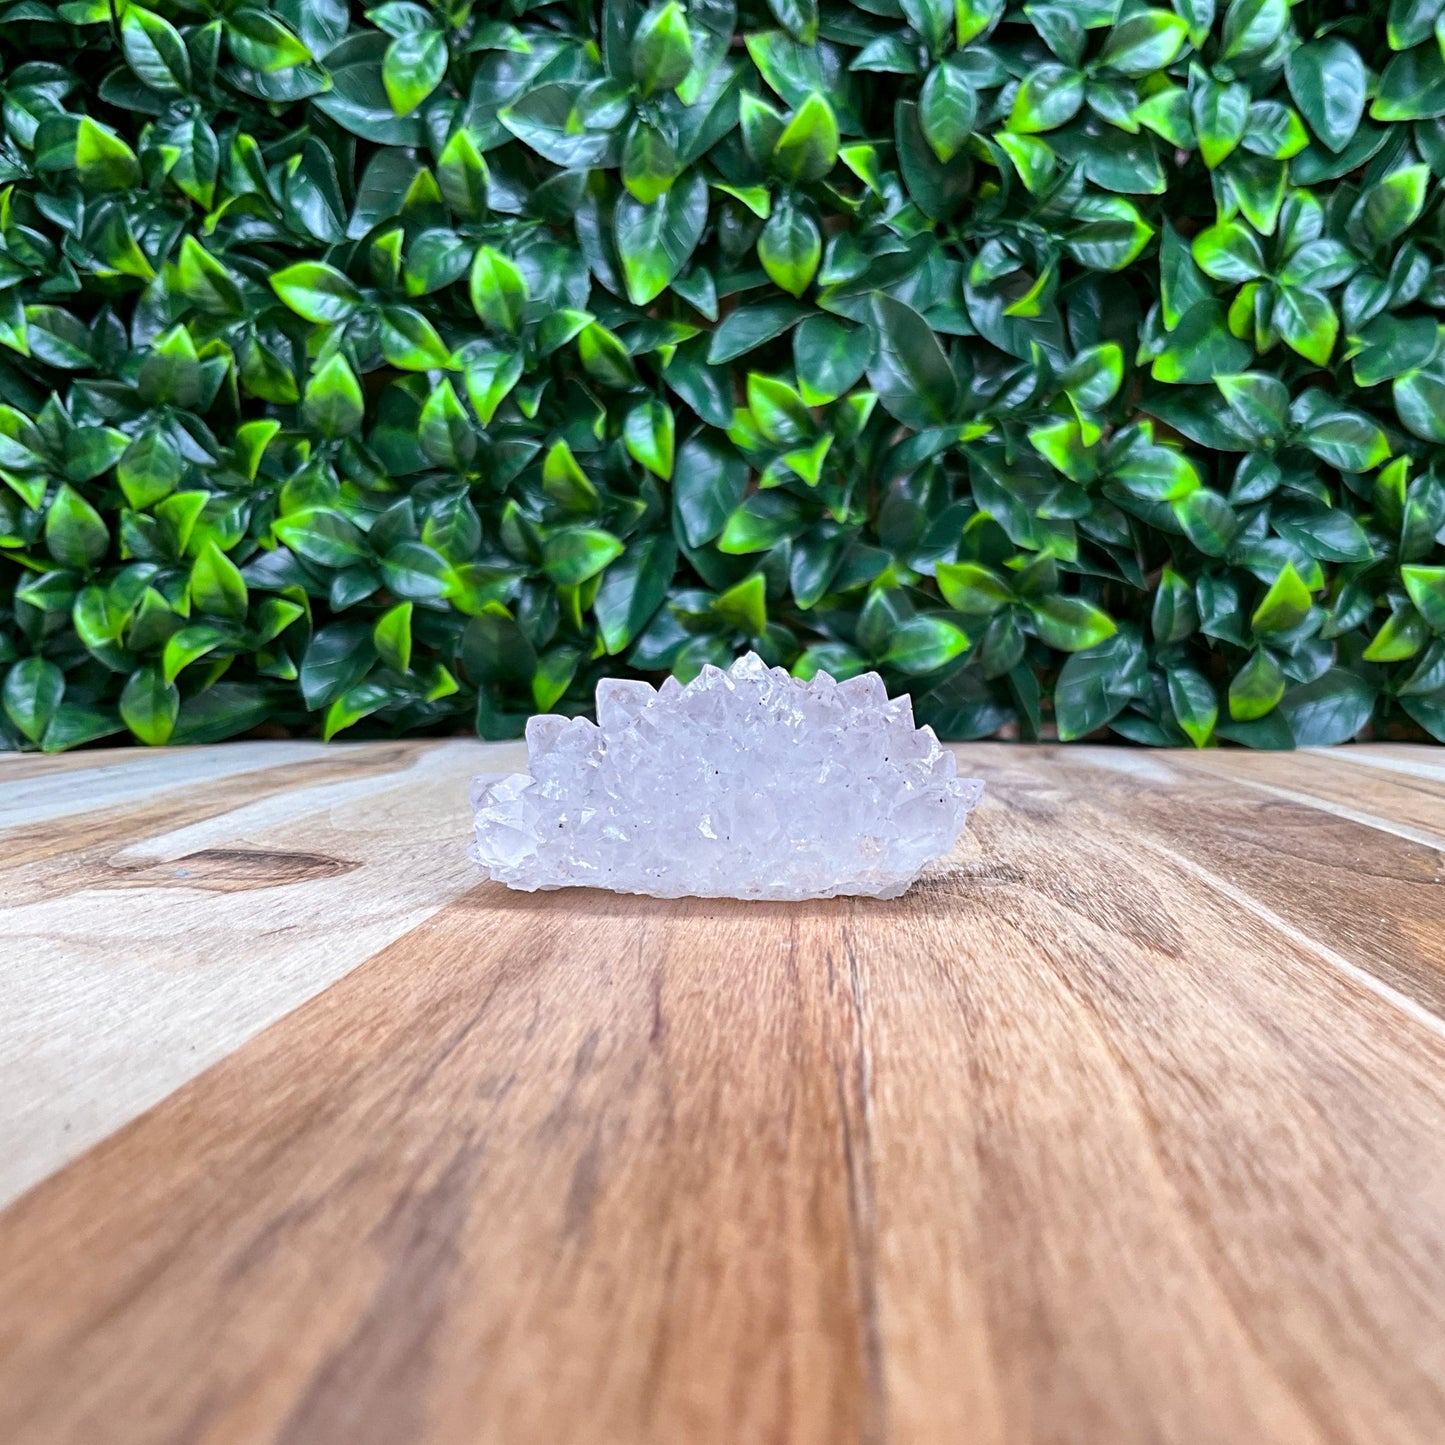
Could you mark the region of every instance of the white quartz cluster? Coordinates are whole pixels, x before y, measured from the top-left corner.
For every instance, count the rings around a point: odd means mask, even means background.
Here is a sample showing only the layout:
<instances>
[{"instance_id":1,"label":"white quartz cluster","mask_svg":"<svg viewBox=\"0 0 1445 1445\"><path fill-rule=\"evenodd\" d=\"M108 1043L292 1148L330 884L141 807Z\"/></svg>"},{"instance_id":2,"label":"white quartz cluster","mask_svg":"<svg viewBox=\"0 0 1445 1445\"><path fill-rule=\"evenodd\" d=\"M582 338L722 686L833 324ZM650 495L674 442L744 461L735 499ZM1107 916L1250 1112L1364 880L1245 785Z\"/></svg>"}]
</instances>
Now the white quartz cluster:
<instances>
[{"instance_id":1,"label":"white quartz cluster","mask_svg":"<svg viewBox=\"0 0 1445 1445\"><path fill-rule=\"evenodd\" d=\"M908 889L926 863L951 850L983 790L982 782L956 778L956 761L927 727L915 729L909 697L888 698L880 677L872 673L841 683L821 672L806 684L750 654L725 671L709 665L686 687L670 678L656 691L645 682L607 679L596 689L597 721L537 716L527 726L530 774L480 776L473 782L476 839L471 856L496 880L526 891L583 885L663 897L695 896L795 900L847 894L894 897Z\"/></svg>"}]
</instances>

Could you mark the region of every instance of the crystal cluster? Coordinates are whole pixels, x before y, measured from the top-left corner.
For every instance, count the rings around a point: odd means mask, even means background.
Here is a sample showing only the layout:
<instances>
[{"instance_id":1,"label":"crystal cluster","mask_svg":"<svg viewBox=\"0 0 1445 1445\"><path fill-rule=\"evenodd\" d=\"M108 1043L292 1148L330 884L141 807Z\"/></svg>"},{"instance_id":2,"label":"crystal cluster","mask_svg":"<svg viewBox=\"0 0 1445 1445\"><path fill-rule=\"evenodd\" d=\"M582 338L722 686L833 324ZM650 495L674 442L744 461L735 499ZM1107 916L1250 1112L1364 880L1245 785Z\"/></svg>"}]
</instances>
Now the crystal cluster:
<instances>
[{"instance_id":1,"label":"crystal cluster","mask_svg":"<svg viewBox=\"0 0 1445 1445\"><path fill-rule=\"evenodd\" d=\"M697 896L792 900L848 894L896 897L914 881L925 864L951 849L984 788L982 782L956 778L956 762L928 728L915 729L909 697L890 700L876 673L839 683L821 672L806 684L750 654L725 671L709 665L686 687L669 678L657 692L644 682L607 679L597 686L597 721L538 716L526 728L531 774L481 776L472 783L477 837L471 855L496 880L526 891L585 885L664 897Z\"/></svg>"}]
</instances>

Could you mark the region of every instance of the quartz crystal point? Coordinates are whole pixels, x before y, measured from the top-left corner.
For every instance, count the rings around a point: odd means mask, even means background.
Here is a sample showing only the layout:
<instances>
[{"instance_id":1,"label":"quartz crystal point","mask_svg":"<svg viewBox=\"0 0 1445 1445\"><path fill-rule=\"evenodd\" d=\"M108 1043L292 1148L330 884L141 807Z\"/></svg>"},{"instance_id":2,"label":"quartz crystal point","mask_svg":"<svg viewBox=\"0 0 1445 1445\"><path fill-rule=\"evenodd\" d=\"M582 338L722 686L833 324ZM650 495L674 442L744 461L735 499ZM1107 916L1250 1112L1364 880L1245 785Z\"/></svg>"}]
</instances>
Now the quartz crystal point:
<instances>
[{"instance_id":1,"label":"quartz crystal point","mask_svg":"<svg viewBox=\"0 0 1445 1445\"><path fill-rule=\"evenodd\" d=\"M664 897L695 896L795 900L848 894L895 898L906 890L927 863L952 849L983 789L981 781L956 778L956 761L927 727L915 729L909 697L888 698L880 677L872 673L841 683L821 672L806 684L750 654L725 671L709 665L687 687L670 678L655 692L646 682L606 679L597 686L597 720L534 716L526 730L531 774L485 775L473 782L476 840L471 855L493 879L525 891L582 885Z\"/></svg>"}]
</instances>

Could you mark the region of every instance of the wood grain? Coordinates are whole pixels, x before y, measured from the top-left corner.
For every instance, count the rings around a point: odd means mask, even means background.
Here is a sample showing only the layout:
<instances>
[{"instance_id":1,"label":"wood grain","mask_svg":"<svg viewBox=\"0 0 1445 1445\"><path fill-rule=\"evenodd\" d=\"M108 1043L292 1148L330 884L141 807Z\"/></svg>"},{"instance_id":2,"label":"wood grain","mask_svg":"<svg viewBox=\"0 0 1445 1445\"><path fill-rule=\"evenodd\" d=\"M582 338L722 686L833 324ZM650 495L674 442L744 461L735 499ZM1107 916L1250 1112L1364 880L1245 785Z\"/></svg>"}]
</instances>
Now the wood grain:
<instances>
[{"instance_id":1,"label":"wood grain","mask_svg":"<svg viewBox=\"0 0 1445 1445\"><path fill-rule=\"evenodd\" d=\"M9 760L0 763L0 937L25 966L8 972L0 1008L0 1095L6 1102L0 1134L0 1204L74 1157L475 884L476 874L458 845L466 830L467 780L479 762L475 744L377 744L332 748L304 743L179 750L174 757L137 750L94 754L92 771L69 765L7 783Z\"/></svg>"},{"instance_id":2,"label":"wood grain","mask_svg":"<svg viewBox=\"0 0 1445 1445\"><path fill-rule=\"evenodd\" d=\"M83 829L83 814L35 825L24 875L52 927L6 973L89 976L110 922L58 931L64 908L163 896L154 926L189 930L193 953L153 940L172 975L235 971L245 983L194 1020L216 1062L74 1159L0 1213L0 1440L19 1445L284 1442L288 1445L529 1445L534 1442L1059 1445L1434 1445L1445 1436L1445 876L1445 777L1427 749L1353 749L1288 758L974 745L958 752L990 789L961 846L902 900L783 905L644 900L580 891L530 896L475 882L443 898L446 846L458 849L450 775L489 764L478 746L398 792L399 766L355 750L337 763L390 781L384 818L351 793L333 816L304 812L228 839L224 808L121 826L108 854L89 832L72 857L55 829ZM299 896L319 929L329 895L400 907L430 870L433 907L376 945L316 972L284 1018L243 1003L285 965L257 918ZM5 1088L24 1103L53 1086L83 1095L48 1030L88 1031L92 994L82 987L66 1009L0 1015ZM166 1005L144 982L134 1016ZM193 946L220 919L217 953Z\"/></svg>"}]
</instances>

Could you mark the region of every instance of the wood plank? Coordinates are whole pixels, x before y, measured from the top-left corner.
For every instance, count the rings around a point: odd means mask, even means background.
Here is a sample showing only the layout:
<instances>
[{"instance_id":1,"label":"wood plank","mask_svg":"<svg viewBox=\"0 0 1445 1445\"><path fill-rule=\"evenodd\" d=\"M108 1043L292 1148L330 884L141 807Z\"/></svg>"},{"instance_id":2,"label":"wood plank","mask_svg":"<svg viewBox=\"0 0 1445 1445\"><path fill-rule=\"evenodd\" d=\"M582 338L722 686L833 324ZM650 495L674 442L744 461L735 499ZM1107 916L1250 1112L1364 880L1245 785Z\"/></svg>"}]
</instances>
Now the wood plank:
<instances>
[{"instance_id":1,"label":"wood plank","mask_svg":"<svg viewBox=\"0 0 1445 1445\"><path fill-rule=\"evenodd\" d=\"M1420 808L1413 791L1396 792L1386 773L1384 787L1353 795L1361 804L1350 817L1335 801L1345 787L1335 776L1365 771L1354 760L1375 750L1354 747L1326 755L1296 755L1149 753L1108 748L1070 748L1014 754L1014 773L1044 792L1071 789L1081 804L1080 827L1113 835L1123 847L1149 845L1236 895L1239 908L1300 936L1344 970L1360 970L1400 1003L1445 1018L1445 856L1428 841L1434 828L1412 829L1402 821L1411 816L1445 831L1445 788L1433 812ZM1261 757L1273 764L1272 772L1260 769Z\"/></svg>"},{"instance_id":2,"label":"wood plank","mask_svg":"<svg viewBox=\"0 0 1445 1445\"><path fill-rule=\"evenodd\" d=\"M1340 749L1323 761L1319 754L1260 753L1239 755L1208 752L1180 756L1177 765L1239 783L1269 796L1310 805L1347 820L1385 831L1435 849L1445 849L1445 769L1437 779L1417 766L1407 769L1354 761L1355 754L1368 761L1370 753L1363 749Z\"/></svg>"},{"instance_id":3,"label":"wood plank","mask_svg":"<svg viewBox=\"0 0 1445 1445\"><path fill-rule=\"evenodd\" d=\"M1426 1005L1440 940L1410 920L1437 918L1440 854L1418 842L1201 771L1182 756L980 747L960 751L991 789L960 849L903 900L790 906L472 888L0 1214L0 1438L18 1445L112 1442L600 1442L1095 1442L1117 1445L1435 1445L1445 1429L1445 1027ZM1364 951L1378 915L1380 948L1410 943L1409 969ZM198 918L229 895L192 894ZM434 794L409 807L441 819Z\"/></svg>"},{"instance_id":4,"label":"wood plank","mask_svg":"<svg viewBox=\"0 0 1445 1445\"><path fill-rule=\"evenodd\" d=\"M467 743L306 747L298 758L284 745L259 745L234 762L229 748L189 751L183 788L139 791L131 773L140 765L154 778L155 755L99 753L94 774L66 770L53 780L57 789L16 800L0 773L0 810L26 811L27 820L0 833L5 845L0 933L26 966L9 974L0 1015L0 1094L7 1100L0 1132L0 1202L7 1201L144 1110L473 885L477 875L462 853L467 827L467 779L479 768L518 760L518 749Z\"/></svg>"}]
</instances>

